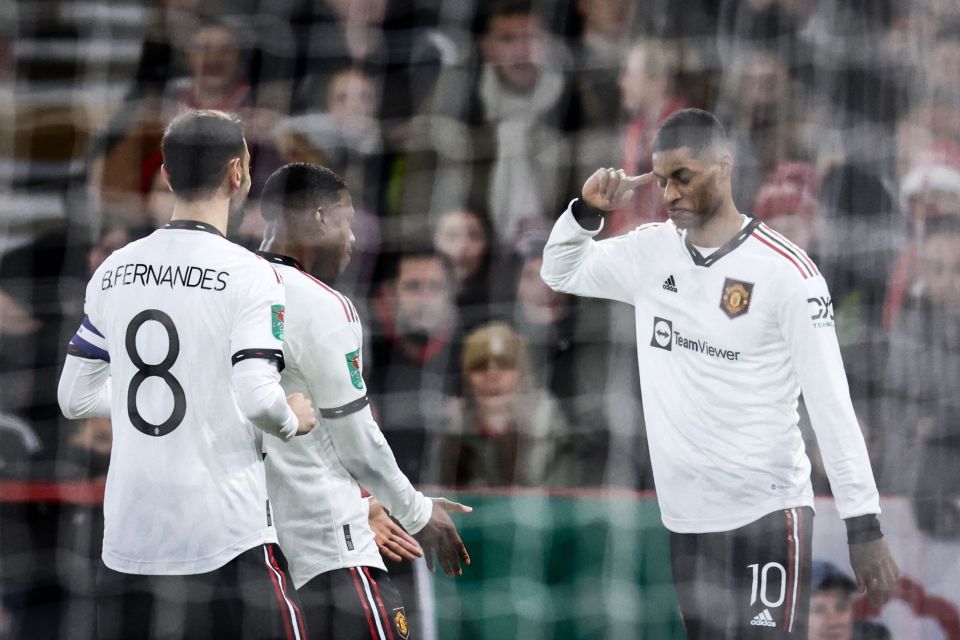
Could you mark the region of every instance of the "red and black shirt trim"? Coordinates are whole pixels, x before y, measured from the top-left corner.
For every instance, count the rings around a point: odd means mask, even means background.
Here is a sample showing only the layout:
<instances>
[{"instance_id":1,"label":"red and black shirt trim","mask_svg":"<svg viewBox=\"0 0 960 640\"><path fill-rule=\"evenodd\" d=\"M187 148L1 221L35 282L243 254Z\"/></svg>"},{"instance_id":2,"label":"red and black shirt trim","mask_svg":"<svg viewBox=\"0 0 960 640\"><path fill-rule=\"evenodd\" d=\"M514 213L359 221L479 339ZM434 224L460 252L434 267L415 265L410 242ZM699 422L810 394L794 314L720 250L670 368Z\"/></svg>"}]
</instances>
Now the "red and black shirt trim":
<instances>
[{"instance_id":1,"label":"red and black shirt trim","mask_svg":"<svg viewBox=\"0 0 960 640\"><path fill-rule=\"evenodd\" d=\"M684 235L684 243L692 259L697 266L710 267L723 257L729 254L737 248L750 237L761 223L759 219L755 218L751 218L749 223L740 230L732 239L705 258L691 242L689 233Z\"/></svg>"}]
</instances>

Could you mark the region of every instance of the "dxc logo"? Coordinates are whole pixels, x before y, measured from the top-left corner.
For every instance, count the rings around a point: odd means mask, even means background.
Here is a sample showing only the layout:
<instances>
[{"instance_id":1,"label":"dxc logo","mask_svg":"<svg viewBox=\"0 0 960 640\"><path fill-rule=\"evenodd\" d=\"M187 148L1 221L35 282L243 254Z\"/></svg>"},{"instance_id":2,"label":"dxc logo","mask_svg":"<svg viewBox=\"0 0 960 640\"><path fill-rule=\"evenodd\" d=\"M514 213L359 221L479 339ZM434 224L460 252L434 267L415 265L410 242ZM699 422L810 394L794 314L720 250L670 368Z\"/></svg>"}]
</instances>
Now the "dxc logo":
<instances>
[{"instance_id":1,"label":"dxc logo","mask_svg":"<svg viewBox=\"0 0 960 640\"><path fill-rule=\"evenodd\" d=\"M808 298L807 303L814 305L813 309L814 311L811 316L811 320L833 320L834 316L831 298L821 296L818 298Z\"/></svg>"}]
</instances>

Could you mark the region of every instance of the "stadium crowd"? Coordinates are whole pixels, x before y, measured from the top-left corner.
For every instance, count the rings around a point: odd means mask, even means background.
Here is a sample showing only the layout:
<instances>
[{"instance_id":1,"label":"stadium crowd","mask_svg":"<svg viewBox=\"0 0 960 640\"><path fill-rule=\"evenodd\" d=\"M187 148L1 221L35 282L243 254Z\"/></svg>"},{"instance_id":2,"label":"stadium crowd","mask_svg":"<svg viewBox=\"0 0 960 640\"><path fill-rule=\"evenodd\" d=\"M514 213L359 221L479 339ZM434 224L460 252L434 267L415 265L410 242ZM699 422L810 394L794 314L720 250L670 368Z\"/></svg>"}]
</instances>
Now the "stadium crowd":
<instances>
[{"instance_id":1,"label":"stadium crowd","mask_svg":"<svg viewBox=\"0 0 960 640\"><path fill-rule=\"evenodd\" d=\"M959 408L956 390L960 367L960 5L949 0L696 0L479 0L448 2L437 0L143 0L125 3L123 21L92 26L114 3L17 2L0 25L0 193L6 194L0 276L0 478L6 480L75 480L101 477L109 459L110 423L102 418L68 423L57 411L56 380L69 337L82 317L83 284L110 252L162 225L171 214L172 198L160 176L159 138L172 116L197 107L240 114L252 156L253 191L229 235L250 250L258 248L264 224L257 197L267 176L284 163L300 160L325 165L345 178L357 207L352 262L337 285L356 303L366 328L364 369L374 410L401 468L414 483L455 487L613 487L654 490L645 441L631 311L619 304L553 293L539 278L542 250L551 224L597 166L617 167L633 175L651 170L650 145L659 123L678 108L697 106L717 113L735 144L735 203L804 247L827 279L851 390L882 494L910 496L919 527L936 536L960 538ZM616 235L646 221L667 219L653 183L628 206L609 215L603 234ZM104 62L93 52L56 65L41 59L45 41L105 46ZM100 74L123 84L122 96L90 100L81 86ZM817 494L830 492L811 430L807 429ZM89 532L71 544L81 557L101 536ZM124 65L110 52L137 44ZM87 518L95 531L96 516L81 510L60 517ZM65 90L55 95L37 89L56 83Z\"/></svg>"}]
</instances>

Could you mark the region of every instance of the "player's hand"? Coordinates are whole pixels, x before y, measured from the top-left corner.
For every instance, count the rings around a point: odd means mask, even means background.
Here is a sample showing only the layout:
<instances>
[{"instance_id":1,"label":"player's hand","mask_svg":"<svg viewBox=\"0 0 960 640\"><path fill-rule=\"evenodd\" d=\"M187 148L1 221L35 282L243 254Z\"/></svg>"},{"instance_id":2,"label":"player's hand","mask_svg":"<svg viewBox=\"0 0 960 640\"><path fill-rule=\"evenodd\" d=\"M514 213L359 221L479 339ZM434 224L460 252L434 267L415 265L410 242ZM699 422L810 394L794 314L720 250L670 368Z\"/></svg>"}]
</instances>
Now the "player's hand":
<instances>
[{"instance_id":1,"label":"player's hand","mask_svg":"<svg viewBox=\"0 0 960 640\"><path fill-rule=\"evenodd\" d=\"M601 168L591 175L584 184L582 190L582 200L591 207L607 211L621 208L631 201L636 189L653 181L655 176L651 172L636 176L627 176L623 170L616 170L612 168Z\"/></svg>"},{"instance_id":2,"label":"player's hand","mask_svg":"<svg viewBox=\"0 0 960 640\"><path fill-rule=\"evenodd\" d=\"M431 519L423 529L414 536L423 548L427 565L431 571L435 571L433 555L436 551L437 559L445 574L449 576L462 575L461 562L467 566L471 563L470 557L450 516L449 512L468 513L472 511L471 507L442 498L430 498L433 502L433 509Z\"/></svg>"},{"instance_id":3,"label":"player's hand","mask_svg":"<svg viewBox=\"0 0 960 640\"><path fill-rule=\"evenodd\" d=\"M416 540L388 515L382 504L374 498L370 496L369 505L368 522L373 533L375 541L382 555L392 561L412 560L423 556L423 552Z\"/></svg>"},{"instance_id":4,"label":"player's hand","mask_svg":"<svg viewBox=\"0 0 960 640\"><path fill-rule=\"evenodd\" d=\"M311 402L301 393L295 393L287 396L288 404L295 414L298 419L298 424L297 435L303 435L309 433L314 427L317 421L314 409Z\"/></svg>"},{"instance_id":5,"label":"player's hand","mask_svg":"<svg viewBox=\"0 0 960 640\"><path fill-rule=\"evenodd\" d=\"M851 563L860 593L866 592L873 606L881 606L889 600L895 588L900 572L885 540L881 538L868 542L849 544L849 550Z\"/></svg>"}]
</instances>

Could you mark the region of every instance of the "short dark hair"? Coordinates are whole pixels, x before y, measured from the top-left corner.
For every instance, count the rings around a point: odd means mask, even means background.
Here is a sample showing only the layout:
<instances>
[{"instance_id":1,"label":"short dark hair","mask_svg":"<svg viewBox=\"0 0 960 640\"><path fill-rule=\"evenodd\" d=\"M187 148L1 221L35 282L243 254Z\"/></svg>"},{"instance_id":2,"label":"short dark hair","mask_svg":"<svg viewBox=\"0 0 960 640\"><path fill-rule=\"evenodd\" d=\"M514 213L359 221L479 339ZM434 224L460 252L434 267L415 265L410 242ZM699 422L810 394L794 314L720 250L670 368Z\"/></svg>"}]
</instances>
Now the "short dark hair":
<instances>
[{"instance_id":1,"label":"short dark hair","mask_svg":"<svg viewBox=\"0 0 960 640\"><path fill-rule=\"evenodd\" d=\"M228 163L233 159L243 156L244 140L242 123L237 116L220 111L208 110L194 110L175 118L166 129L162 141L163 162L169 179L170 186L177 197L191 202L211 195L220 185L226 173Z\"/></svg>"},{"instance_id":2,"label":"short dark hair","mask_svg":"<svg viewBox=\"0 0 960 640\"><path fill-rule=\"evenodd\" d=\"M381 252L378 260L373 279L377 285L396 280L399 275L403 262L410 260L435 260L440 263L445 273L449 284L455 287L456 279L454 267L449 258L431 246L425 245L419 245L412 247L390 247Z\"/></svg>"},{"instance_id":3,"label":"short dark hair","mask_svg":"<svg viewBox=\"0 0 960 640\"><path fill-rule=\"evenodd\" d=\"M515 16L532 16L536 18L541 17L535 6L531 0L495 0L486 4L486 6L478 13L475 29L479 35L486 35L490 30L494 18L510 17Z\"/></svg>"},{"instance_id":4,"label":"short dark hair","mask_svg":"<svg viewBox=\"0 0 960 640\"><path fill-rule=\"evenodd\" d=\"M670 115L661 126L654 139L652 149L653 153L687 147L696 154L702 153L706 148L727 148L727 135L722 125L715 115L707 111L695 108L690 108L677 111Z\"/></svg>"},{"instance_id":5,"label":"short dark hair","mask_svg":"<svg viewBox=\"0 0 960 640\"><path fill-rule=\"evenodd\" d=\"M285 164L272 173L267 180L261 193L261 214L266 221L274 221L282 217L306 213L310 213L313 208L336 201L341 191L348 188L345 181L338 175L329 169L319 165L301 162Z\"/></svg>"}]
</instances>

